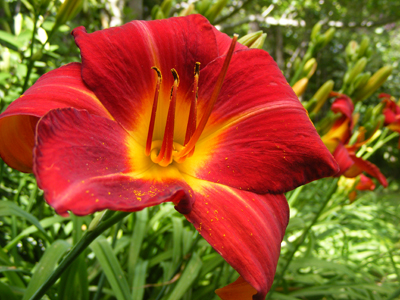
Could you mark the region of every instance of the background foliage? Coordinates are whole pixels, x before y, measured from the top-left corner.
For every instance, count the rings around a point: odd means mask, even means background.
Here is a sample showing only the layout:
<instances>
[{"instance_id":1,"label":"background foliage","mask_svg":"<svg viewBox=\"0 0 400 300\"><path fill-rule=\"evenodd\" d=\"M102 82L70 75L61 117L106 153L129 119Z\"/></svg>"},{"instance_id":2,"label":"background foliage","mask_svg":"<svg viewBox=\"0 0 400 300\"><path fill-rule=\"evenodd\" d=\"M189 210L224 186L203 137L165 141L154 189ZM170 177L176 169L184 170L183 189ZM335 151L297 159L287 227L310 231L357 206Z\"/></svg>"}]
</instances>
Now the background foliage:
<instances>
[{"instance_id":1,"label":"background foliage","mask_svg":"<svg viewBox=\"0 0 400 300\"><path fill-rule=\"evenodd\" d=\"M400 22L400 2L388 0L332 1L230 0L186 2L163 0L130 1L72 0L59 1L47 0L0 0L0 112L43 74L66 63L80 60L78 50L68 32L82 24L90 32L112 26L116 26L133 19L150 19L200 12L221 30L231 35L235 32L241 35L260 30L268 34L263 48L273 56L289 81L294 76L299 60L306 54L312 29L318 21L322 22L321 33L332 27L337 29L330 43L315 54L318 65L315 75L310 79L302 100L308 100L326 80L334 80L334 90L341 89L347 66L345 49L351 40L361 42L365 35L370 38L370 53L366 70L373 73L384 65L393 66L392 74L379 90L399 98ZM370 158L389 179L389 187L385 189L380 185L375 191L359 192L356 201L351 203L343 179L324 179L301 187L287 195L291 210L291 219L282 246L282 252L273 289L267 297L272 299L397 299L400 295L400 242L399 154L396 137L377 149ZM66 268L58 282L49 285L45 299L217 299L214 290L236 279L237 273L203 240L189 223L169 203L126 216L103 216L103 220L115 219L114 225L105 231ZM61 218L46 204L33 176L16 172L0 161L0 299L30 299L46 281L73 246L80 245L81 238L97 231L89 230L93 219L98 220L103 215ZM379 103L376 93L363 102L364 110ZM328 102L321 110L322 115L328 114L330 106Z\"/></svg>"}]
</instances>

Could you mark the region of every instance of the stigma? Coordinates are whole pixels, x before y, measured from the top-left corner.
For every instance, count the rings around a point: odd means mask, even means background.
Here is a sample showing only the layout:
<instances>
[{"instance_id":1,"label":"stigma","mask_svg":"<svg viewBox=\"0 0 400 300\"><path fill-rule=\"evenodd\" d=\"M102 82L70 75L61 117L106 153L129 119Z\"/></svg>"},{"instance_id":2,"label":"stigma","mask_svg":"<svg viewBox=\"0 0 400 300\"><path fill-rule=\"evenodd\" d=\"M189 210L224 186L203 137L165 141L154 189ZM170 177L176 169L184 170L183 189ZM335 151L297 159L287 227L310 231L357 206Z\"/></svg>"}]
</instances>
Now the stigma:
<instances>
[{"instance_id":1,"label":"stigma","mask_svg":"<svg viewBox=\"0 0 400 300\"><path fill-rule=\"evenodd\" d=\"M186 132L183 145L174 141L175 117L177 98L177 93L180 81L178 73L175 69L171 69L174 80L173 84L171 88L168 111L163 138L162 140L153 140L153 136L157 109L158 108L159 94L162 81L162 75L160 70L156 67L151 67L157 74L157 78L152 109L149 125L145 149L145 155L150 157L153 162L161 166L165 167L174 162L181 163L194 154L195 146L201 135L207 123L217 99L226 75L234 50L238 36L235 34L226 55L223 65L219 74L213 91L207 105L204 113L199 122L197 122L197 109L200 69L200 62L196 62L194 67L193 94L191 101L188 120L186 128Z\"/></svg>"}]
</instances>

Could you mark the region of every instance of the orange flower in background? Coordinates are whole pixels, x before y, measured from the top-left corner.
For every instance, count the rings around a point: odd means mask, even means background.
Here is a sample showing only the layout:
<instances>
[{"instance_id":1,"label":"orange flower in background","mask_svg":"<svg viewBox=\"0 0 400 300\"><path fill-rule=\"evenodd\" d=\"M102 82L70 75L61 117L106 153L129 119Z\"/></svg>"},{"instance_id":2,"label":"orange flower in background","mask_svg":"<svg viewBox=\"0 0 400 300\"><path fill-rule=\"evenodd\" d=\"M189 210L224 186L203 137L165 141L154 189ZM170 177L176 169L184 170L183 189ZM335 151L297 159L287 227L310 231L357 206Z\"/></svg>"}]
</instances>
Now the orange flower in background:
<instances>
[{"instance_id":1,"label":"orange flower in background","mask_svg":"<svg viewBox=\"0 0 400 300\"><path fill-rule=\"evenodd\" d=\"M271 57L264 50L248 49L217 30L200 14L186 17L154 21L133 21L125 25L88 34L82 26L72 32L81 53L82 63L69 64L44 75L0 116L0 155L10 166L25 172L33 171L48 203L60 214L65 215L70 211L80 216L103 210L136 211L165 202L173 202L177 211L183 214L215 249L241 276L235 283L217 291L223 299L264 299L272 284L289 213L284 193L304 183L337 173L337 164L320 139L301 104Z\"/></svg>"}]
</instances>

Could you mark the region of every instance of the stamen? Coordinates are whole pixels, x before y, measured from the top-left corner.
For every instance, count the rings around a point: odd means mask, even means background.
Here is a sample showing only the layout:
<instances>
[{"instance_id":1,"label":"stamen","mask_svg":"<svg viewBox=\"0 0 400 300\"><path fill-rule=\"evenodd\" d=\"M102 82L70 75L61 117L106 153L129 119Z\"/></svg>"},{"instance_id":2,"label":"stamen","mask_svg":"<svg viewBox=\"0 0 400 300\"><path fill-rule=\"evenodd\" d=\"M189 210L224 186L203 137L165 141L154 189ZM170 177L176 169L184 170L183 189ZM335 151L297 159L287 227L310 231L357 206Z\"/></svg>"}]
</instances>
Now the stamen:
<instances>
[{"instance_id":1,"label":"stamen","mask_svg":"<svg viewBox=\"0 0 400 300\"><path fill-rule=\"evenodd\" d=\"M156 67L155 66L151 68L156 71L158 77L157 80L156 87L153 104L151 115L151 116L146 144L145 155L149 156L151 151L151 147L154 129L155 120L158 102L158 97L162 79L162 76L160 70Z\"/></svg>"},{"instance_id":2,"label":"stamen","mask_svg":"<svg viewBox=\"0 0 400 300\"><path fill-rule=\"evenodd\" d=\"M201 120L198 126L188 142L180 152L176 154L176 158L179 158L185 156L190 153L193 148L200 137L206 125L211 114L213 108L218 97L230 63L236 43L238 36L236 33L233 38L225 59L214 89L207 107L206 111Z\"/></svg>"},{"instance_id":3,"label":"stamen","mask_svg":"<svg viewBox=\"0 0 400 300\"><path fill-rule=\"evenodd\" d=\"M190 109L187 127L185 139L184 144L184 146L188 143L191 137L195 131L197 124L197 106L198 92L199 72L200 66L200 62L196 62L194 70L194 76L193 91L194 95L193 95Z\"/></svg>"},{"instance_id":4,"label":"stamen","mask_svg":"<svg viewBox=\"0 0 400 300\"><path fill-rule=\"evenodd\" d=\"M171 93L170 98L169 107L164 135L162 145L159 153L157 157L153 161L158 164L162 166L168 166L172 162L173 140L174 130L175 114L177 91L179 84L179 77L175 69L171 69L174 79L174 83L171 89Z\"/></svg>"}]
</instances>

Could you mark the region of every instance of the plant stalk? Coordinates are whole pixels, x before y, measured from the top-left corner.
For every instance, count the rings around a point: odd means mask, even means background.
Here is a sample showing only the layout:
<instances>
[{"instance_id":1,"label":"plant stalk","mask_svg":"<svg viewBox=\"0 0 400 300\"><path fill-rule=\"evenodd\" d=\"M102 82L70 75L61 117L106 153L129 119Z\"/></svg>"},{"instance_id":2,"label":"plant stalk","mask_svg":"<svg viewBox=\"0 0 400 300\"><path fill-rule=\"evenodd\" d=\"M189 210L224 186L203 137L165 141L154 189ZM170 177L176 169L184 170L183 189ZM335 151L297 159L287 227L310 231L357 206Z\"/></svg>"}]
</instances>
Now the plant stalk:
<instances>
[{"instance_id":1,"label":"plant stalk","mask_svg":"<svg viewBox=\"0 0 400 300\"><path fill-rule=\"evenodd\" d=\"M70 265L91 243L94 240L107 229L109 228L129 214L131 214L127 212L116 212L111 216L107 219L99 223L99 225L91 231L87 231L86 233L79 241L64 258L48 279L41 286L29 300L40 300L44 296L46 292L59 278L62 274Z\"/></svg>"},{"instance_id":2,"label":"plant stalk","mask_svg":"<svg viewBox=\"0 0 400 300\"><path fill-rule=\"evenodd\" d=\"M288 255L286 262L282 270L278 276L270 290L270 291L267 295L266 300L270 299L276 288L281 282L283 278L285 273L289 266L295 254L301 245L302 245L311 229L316 223L319 217L325 208L335 191L336 191L337 187L338 178L333 179L320 208L309 225L309 226L305 228L296 245L293 249Z\"/></svg>"}]
</instances>

